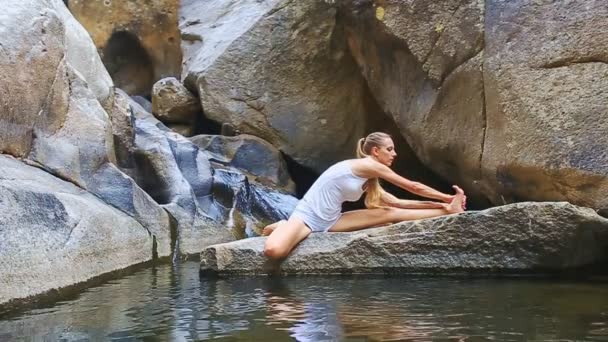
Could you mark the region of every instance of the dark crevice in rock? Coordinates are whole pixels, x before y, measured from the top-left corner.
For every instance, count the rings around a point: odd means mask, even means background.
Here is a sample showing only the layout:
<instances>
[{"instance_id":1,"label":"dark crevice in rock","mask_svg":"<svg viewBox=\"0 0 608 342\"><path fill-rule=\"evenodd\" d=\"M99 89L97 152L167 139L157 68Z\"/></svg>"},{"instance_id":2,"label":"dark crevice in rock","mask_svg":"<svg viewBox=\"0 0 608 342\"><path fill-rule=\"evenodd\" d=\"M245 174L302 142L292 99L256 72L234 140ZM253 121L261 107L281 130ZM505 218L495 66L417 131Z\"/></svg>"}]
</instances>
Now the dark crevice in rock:
<instances>
[{"instance_id":1,"label":"dark crevice in rock","mask_svg":"<svg viewBox=\"0 0 608 342\"><path fill-rule=\"evenodd\" d=\"M135 164L138 165L138 173L136 181L140 188L154 199L154 201L161 205L167 204L171 203L172 198L171 189L165 188L166 181L161 178L160 176L155 173L155 167L146 155L136 152L135 155Z\"/></svg>"},{"instance_id":2,"label":"dark crevice in rock","mask_svg":"<svg viewBox=\"0 0 608 342\"><path fill-rule=\"evenodd\" d=\"M152 245L152 259L154 260L158 259L158 245L157 241L156 236L152 235L152 240L153 238Z\"/></svg>"},{"instance_id":3,"label":"dark crevice in rock","mask_svg":"<svg viewBox=\"0 0 608 342\"><path fill-rule=\"evenodd\" d=\"M113 80L116 86L124 90L130 95L136 95L149 96L154 82L154 67L149 55L143 47L137 37L131 33L124 31L118 31L111 36L106 46L101 53L102 60Z\"/></svg>"},{"instance_id":4,"label":"dark crevice in rock","mask_svg":"<svg viewBox=\"0 0 608 342\"><path fill-rule=\"evenodd\" d=\"M294 1L292 0L288 1L283 4L284 5L278 6L272 9L264 15L264 18L267 18L273 15L287 7Z\"/></svg>"},{"instance_id":5,"label":"dark crevice in rock","mask_svg":"<svg viewBox=\"0 0 608 342\"><path fill-rule=\"evenodd\" d=\"M596 63L608 64L608 61L600 57L588 56L590 57L571 57L559 59L542 65L536 68L543 69L550 69L563 67L567 67L571 65L577 64Z\"/></svg>"},{"instance_id":6,"label":"dark crevice in rock","mask_svg":"<svg viewBox=\"0 0 608 342\"><path fill-rule=\"evenodd\" d=\"M481 82L482 88L482 101L483 105L482 110L483 135L481 143L481 147L479 159L479 180L483 179L483 174L482 170L483 164L483 159L487 137L488 131L487 105L486 98L485 90L484 65L482 59L481 68L481 72L482 78ZM483 49L482 52L483 54Z\"/></svg>"},{"instance_id":7,"label":"dark crevice in rock","mask_svg":"<svg viewBox=\"0 0 608 342\"><path fill-rule=\"evenodd\" d=\"M196 119L194 123L194 135L198 135L202 134L209 135L217 135L221 134L222 128L222 124L208 118L202 112L196 116Z\"/></svg>"},{"instance_id":8,"label":"dark crevice in rock","mask_svg":"<svg viewBox=\"0 0 608 342\"><path fill-rule=\"evenodd\" d=\"M175 218L169 211L165 209L169 218L170 238L171 240L170 245L172 256L172 260L173 264L178 263L180 255L179 246L179 237L178 222Z\"/></svg>"},{"instance_id":9,"label":"dark crevice in rock","mask_svg":"<svg viewBox=\"0 0 608 342\"><path fill-rule=\"evenodd\" d=\"M459 67L467 63L472 59L476 57L481 53L483 52L484 45L483 41L483 35L481 35L480 41L475 45L479 46L476 49L472 50L471 54L465 57L462 62L456 65L451 69L447 70L446 71L442 76L442 78L440 81L440 88L448 77L453 74L453 73L459 69Z\"/></svg>"},{"instance_id":10,"label":"dark crevice in rock","mask_svg":"<svg viewBox=\"0 0 608 342\"><path fill-rule=\"evenodd\" d=\"M301 198L312 185L319 175L313 170L302 165L298 163L285 153L281 152L282 155L286 162L288 172L291 178L294 182L296 186L296 197Z\"/></svg>"}]
</instances>

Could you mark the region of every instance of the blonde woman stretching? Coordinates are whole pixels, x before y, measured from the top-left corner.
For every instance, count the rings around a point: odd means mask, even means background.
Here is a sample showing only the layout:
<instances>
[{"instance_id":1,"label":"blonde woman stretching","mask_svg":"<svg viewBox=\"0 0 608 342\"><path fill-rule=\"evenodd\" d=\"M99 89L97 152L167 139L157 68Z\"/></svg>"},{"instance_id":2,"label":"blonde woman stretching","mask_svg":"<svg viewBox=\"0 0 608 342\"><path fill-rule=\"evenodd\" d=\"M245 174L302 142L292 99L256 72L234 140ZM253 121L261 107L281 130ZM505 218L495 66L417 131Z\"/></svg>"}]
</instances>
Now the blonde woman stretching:
<instances>
[{"instance_id":1,"label":"blonde woman stretching","mask_svg":"<svg viewBox=\"0 0 608 342\"><path fill-rule=\"evenodd\" d=\"M397 155L390 135L380 132L375 132L359 140L357 147L357 159L346 160L335 164L322 173L298 204L288 220L275 223L265 227L263 233L269 236L265 244L264 255L276 259L285 258L295 246L312 232L343 232L354 231L394 222L422 219L463 212L466 199L463 191L454 185L455 195L445 194L420 183L414 182L400 176L389 168ZM379 183L380 178L415 194L428 198L436 199L442 202L406 200L399 199L383 190ZM368 209L364 209L341 213L342 203L346 201L357 201L365 191L365 204Z\"/></svg>"}]
</instances>

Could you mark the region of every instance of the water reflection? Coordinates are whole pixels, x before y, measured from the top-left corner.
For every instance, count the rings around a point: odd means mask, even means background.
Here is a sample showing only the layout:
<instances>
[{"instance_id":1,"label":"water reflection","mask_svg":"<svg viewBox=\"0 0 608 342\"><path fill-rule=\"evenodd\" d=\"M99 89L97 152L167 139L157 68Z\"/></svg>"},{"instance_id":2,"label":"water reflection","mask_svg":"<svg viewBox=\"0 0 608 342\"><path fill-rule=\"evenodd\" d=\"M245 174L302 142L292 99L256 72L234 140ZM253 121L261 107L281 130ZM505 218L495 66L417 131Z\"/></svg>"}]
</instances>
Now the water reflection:
<instances>
[{"instance_id":1,"label":"water reflection","mask_svg":"<svg viewBox=\"0 0 608 342\"><path fill-rule=\"evenodd\" d=\"M536 279L474 279L418 278L359 279L342 277L324 278L313 277L287 278L235 278L215 280L199 279L197 263L185 263L175 268L169 265L143 270L132 275L83 292L74 299L12 317L3 317L0 321L0 341L28 340L105 340L200 341L213 339L220 341L341 341L452 340L608 340L608 288L605 283L561 282Z\"/></svg>"}]
</instances>

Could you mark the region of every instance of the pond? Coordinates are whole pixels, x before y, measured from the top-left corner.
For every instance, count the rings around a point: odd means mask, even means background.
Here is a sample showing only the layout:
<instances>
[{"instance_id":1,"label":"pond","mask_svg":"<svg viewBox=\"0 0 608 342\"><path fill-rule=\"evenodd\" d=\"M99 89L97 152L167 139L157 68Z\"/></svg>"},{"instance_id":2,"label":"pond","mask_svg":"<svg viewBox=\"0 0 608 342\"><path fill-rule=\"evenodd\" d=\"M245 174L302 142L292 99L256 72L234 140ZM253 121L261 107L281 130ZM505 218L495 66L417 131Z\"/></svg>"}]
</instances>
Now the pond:
<instances>
[{"instance_id":1,"label":"pond","mask_svg":"<svg viewBox=\"0 0 608 342\"><path fill-rule=\"evenodd\" d=\"M197 262L185 262L178 265L162 265L140 270L132 274L83 291L71 299L0 318L0 341L99 341L104 340L127 341L190 341L195 340L236 341L358 341L449 340L470 341L579 340L608 341L608 279L601 277L590 280L568 280L549 278L515 277L505 278L404 276L400 277L239 277L220 279L199 278Z\"/></svg>"}]
</instances>

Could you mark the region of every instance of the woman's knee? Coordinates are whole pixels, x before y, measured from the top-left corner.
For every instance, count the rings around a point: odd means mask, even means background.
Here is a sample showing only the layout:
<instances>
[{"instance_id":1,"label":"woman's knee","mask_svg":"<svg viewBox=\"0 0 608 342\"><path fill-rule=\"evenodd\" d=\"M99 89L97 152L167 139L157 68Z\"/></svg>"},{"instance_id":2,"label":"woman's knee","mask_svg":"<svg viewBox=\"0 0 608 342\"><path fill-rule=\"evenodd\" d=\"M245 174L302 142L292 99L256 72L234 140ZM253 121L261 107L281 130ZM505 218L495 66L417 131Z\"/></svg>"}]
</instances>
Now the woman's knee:
<instances>
[{"instance_id":1,"label":"woman's knee","mask_svg":"<svg viewBox=\"0 0 608 342\"><path fill-rule=\"evenodd\" d=\"M290 253L289 249L282 245L275 242L269 241L267 240L264 247L264 255L270 258L275 259L282 259L286 257Z\"/></svg>"}]
</instances>

